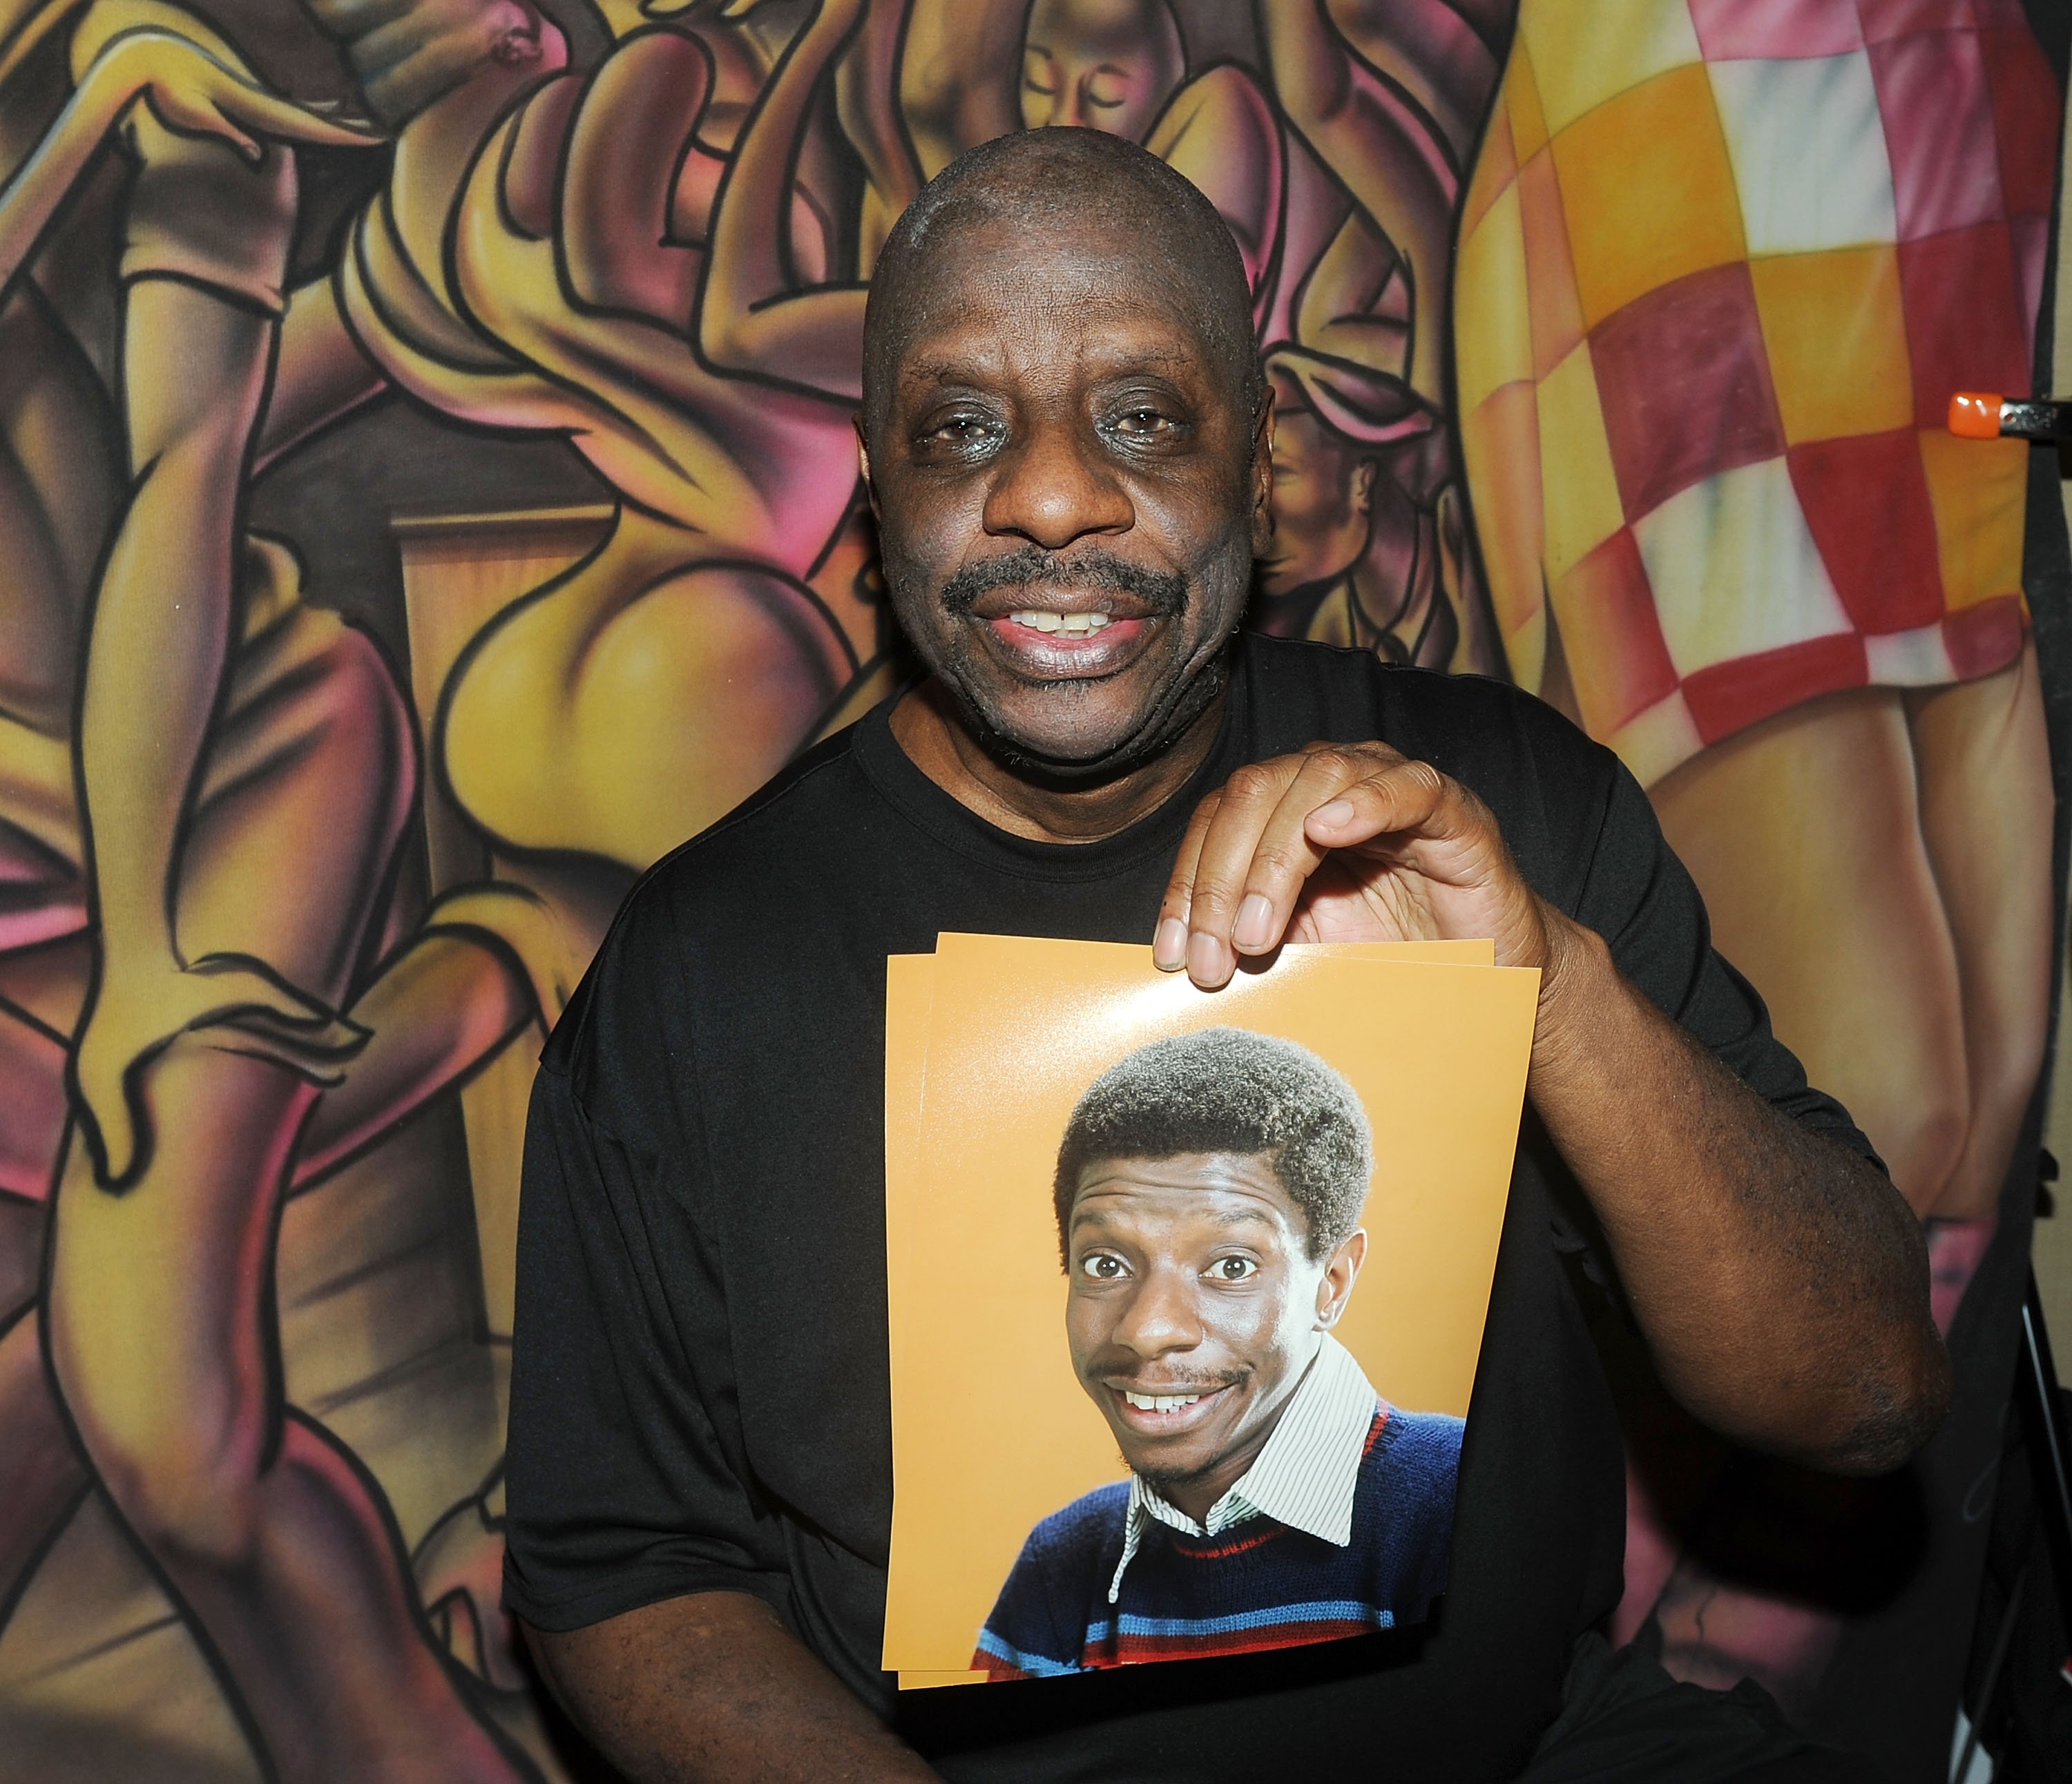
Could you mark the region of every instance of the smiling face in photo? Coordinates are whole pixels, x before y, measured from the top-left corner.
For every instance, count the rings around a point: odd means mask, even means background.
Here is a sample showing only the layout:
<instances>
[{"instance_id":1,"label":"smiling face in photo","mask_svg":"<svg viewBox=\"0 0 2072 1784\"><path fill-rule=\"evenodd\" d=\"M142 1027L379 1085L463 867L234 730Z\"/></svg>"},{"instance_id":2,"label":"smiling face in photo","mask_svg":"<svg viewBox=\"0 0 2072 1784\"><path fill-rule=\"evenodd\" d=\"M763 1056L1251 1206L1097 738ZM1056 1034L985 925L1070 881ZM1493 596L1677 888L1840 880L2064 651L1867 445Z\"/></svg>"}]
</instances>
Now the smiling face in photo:
<instances>
[{"instance_id":1,"label":"smiling face in photo","mask_svg":"<svg viewBox=\"0 0 2072 1784\"><path fill-rule=\"evenodd\" d=\"M1067 1336L1079 1381L1104 1415L1130 1470L1197 1517L1245 1472L1262 1448L1327 1330L1342 1314L1365 1251L1366 1234L1356 1231L1319 1260L1309 1256L1308 1223L1264 1154L1194 1153L1161 1159L1093 1159L1082 1170L1067 1231Z\"/></svg>"}]
</instances>

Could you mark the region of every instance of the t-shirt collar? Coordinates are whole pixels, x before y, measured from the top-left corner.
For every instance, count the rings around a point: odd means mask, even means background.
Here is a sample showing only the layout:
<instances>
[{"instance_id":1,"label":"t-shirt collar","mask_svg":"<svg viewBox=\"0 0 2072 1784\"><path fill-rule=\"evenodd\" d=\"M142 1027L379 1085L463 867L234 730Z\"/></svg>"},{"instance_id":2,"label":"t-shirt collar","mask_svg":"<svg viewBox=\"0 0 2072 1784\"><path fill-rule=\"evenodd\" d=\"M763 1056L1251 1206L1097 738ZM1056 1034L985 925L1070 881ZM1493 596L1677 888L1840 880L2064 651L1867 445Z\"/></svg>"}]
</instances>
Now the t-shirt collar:
<instances>
[{"instance_id":1,"label":"t-shirt collar","mask_svg":"<svg viewBox=\"0 0 2072 1784\"><path fill-rule=\"evenodd\" d=\"M1348 1547L1359 1473L1379 1400L1375 1390L1350 1352L1328 1333L1252 1467L1213 1505L1203 1524L1174 1507L1140 1477L1132 1476L1123 1552L1108 1592L1110 1604L1117 1602L1123 1579L1152 1519L1191 1537L1213 1537L1254 1517L1265 1516L1339 1548Z\"/></svg>"},{"instance_id":2,"label":"t-shirt collar","mask_svg":"<svg viewBox=\"0 0 2072 1784\"><path fill-rule=\"evenodd\" d=\"M891 734L890 716L895 701L883 702L858 721L855 731L855 758L875 788L905 819L944 846L992 866L1009 866L1021 877L1068 881L1104 879L1151 855L1173 855L1196 804L1244 762L1252 728L1248 635L1241 635L1233 652L1218 738L1188 782L1154 812L1112 837L1091 844L1050 843L1019 837L987 822L935 783L911 761Z\"/></svg>"}]
</instances>

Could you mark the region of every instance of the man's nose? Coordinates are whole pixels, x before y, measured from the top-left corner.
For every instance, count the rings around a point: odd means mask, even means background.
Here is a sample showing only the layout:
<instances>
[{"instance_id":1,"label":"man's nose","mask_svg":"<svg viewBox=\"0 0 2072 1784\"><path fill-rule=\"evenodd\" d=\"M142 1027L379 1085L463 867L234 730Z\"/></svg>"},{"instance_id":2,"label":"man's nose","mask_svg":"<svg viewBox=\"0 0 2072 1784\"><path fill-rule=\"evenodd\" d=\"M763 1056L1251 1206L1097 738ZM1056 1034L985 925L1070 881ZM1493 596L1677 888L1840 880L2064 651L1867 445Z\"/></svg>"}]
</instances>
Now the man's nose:
<instances>
[{"instance_id":1,"label":"man's nose","mask_svg":"<svg viewBox=\"0 0 2072 1784\"><path fill-rule=\"evenodd\" d=\"M1150 1360L1170 1353L1192 1350L1201 1343L1203 1332L1193 1296L1182 1280L1171 1272L1154 1271L1142 1281L1115 1330L1115 1340L1140 1358Z\"/></svg>"},{"instance_id":2,"label":"man's nose","mask_svg":"<svg viewBox=\"0 0 2072 1784\"><path fill-rule=\"evenodd\" d=\"M990 535L1023 537L1047 550L1059 551L1084 536L1125 532L1134 521L1133 506L1109 467L1100 462L1099 445L1084 428L1062 420L1038 425L1001 463L987 497L984 514L985 529Z\"/></svg>"}]
</instances>

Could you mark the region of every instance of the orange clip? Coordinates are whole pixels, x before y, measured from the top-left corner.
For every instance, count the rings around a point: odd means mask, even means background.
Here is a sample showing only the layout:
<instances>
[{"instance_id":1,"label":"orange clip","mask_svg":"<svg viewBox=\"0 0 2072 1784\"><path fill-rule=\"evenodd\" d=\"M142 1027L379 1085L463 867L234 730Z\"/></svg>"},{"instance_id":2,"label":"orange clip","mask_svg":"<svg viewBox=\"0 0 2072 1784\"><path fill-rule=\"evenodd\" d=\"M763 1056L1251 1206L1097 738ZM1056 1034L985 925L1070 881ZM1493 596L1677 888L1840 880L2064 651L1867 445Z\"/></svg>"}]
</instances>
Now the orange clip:
<instances>
[{"instance_id":1,"label":"orange clip","mask_svg":"<svg viewBox=\"0 0 2072 1784\"><path fill-rule=\"evenodd\" d=\"M1947 419L1948 431L1961 438L1979 440L1993 440L2000 437L2003 399L2000 395L1959 392L1951 398Z\"/></svg>"}]
</instances>

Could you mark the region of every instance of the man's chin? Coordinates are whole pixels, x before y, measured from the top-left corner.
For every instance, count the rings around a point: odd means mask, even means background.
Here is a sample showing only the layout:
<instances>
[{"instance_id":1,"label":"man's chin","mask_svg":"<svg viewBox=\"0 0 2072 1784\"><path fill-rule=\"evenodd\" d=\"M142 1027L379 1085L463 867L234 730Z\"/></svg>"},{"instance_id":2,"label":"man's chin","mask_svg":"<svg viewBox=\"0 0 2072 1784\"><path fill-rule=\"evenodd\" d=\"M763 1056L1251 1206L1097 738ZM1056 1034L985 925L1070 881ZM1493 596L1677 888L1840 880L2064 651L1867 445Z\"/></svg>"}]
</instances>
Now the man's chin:
<instances>
[{"instance_id":1,"label":"man's chin","mask_svg":"<svg viewBox=\"0 0 2072 1784\"><path fill-rule=\"evenodd\" d=\"M1123 777L1168 750L1188 731L1221 693L1227 681L1227 652L1189 676L1174 676L1133 701L1116 684L1061 684L1040 691L1018 689L1008 698L981 697L963 688L952 688L969 731L990 756L1021 779L1040 785L1078 788L1096 787Z\"/></svg>"},{"instance_id":2,"label":"man's chin","mask_svg":"<svg viewBox=\"0 0 2072 1784\"><path fill-rule=\"evenodd\" d=\"M1161 1459L1144 1456L1133 1457L1126 1447L1122 1451L1122 1459L1135 1475L1169 1502L1210 1474L1223 1458L1219 1453L1182 1463L1170 1457Z\"/></svg>"}]
</instances>

